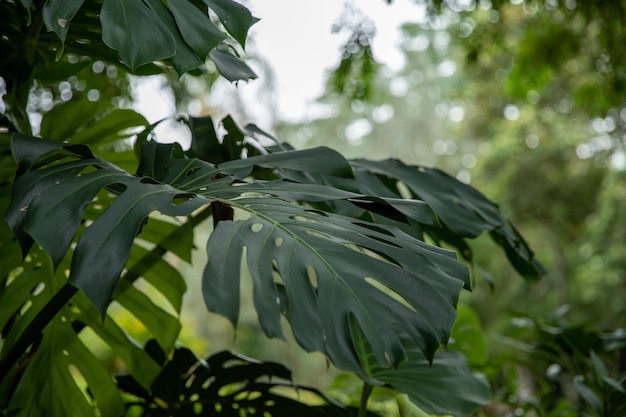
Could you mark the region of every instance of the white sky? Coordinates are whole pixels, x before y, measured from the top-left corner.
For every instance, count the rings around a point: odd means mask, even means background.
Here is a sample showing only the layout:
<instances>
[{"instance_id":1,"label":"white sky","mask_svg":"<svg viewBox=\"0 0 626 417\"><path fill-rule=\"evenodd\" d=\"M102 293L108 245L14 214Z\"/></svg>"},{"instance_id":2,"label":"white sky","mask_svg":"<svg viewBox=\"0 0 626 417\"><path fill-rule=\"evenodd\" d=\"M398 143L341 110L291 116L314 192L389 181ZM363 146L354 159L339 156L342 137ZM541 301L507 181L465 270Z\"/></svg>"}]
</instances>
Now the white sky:
<instances>
[{"instance_id":1,"label":"white sky","mask_svg":"<svg viewBox=\"0 0 626 417\"><path fill-rule=\"evenodd\" d=\"M297 119L306 114L311 101L322 94L325 74L339 63L341 46L347 38L347 33L333 34L330 29L341 14L345 0L319 0L315 1L295 0L252 0L249 5L253 14L261 19L251 30L258 52L269 61L276 75L279 98L279 115L284 119ZM394 69L400 69L403 64L403 58L397 47L399 40L399 25L407 20L416 21L422 19L424 15L423 11L408 0L395 0L392 5L387 5L384 0L361 0L351 2L375 23L376 35L373 46L376 59Z\"/></svg>"},{"instance_id":2,"label":"white sky","mask_svg":"<svg viewBox=\"0 0 626 417\"><path fill-rule=\"evenodd\" d=\"M340 16L346 0L251 0L248 5L254 15L262 19L252 27L251 32L258 54L265 58L274 70L278 107L275 111L281 120L301 120L311 114L312 102L323 93L325 74L339 63L341 45L346 41L347 33L331 34L331 26ZM376 35L373 45L375 59L393 69L400 69L403 64L403 58L397 47L399 43L399 26L406 21L418 21L424 18L424 11L409 0L395 0L391 6L383 0L360 0L351 2L375 23ZM176 108L159 88L159 79L144 79L136 93L135 108L153 122L163 118L175 116ZM261 80L254 80L248 83L240 83L237 88L244 97L252 96ZM263 103L259 103L258 109L251 115L259 126L268 126L264 122ZM220 94L230 94L227 90Z\"/></svg>"}]
</instances>

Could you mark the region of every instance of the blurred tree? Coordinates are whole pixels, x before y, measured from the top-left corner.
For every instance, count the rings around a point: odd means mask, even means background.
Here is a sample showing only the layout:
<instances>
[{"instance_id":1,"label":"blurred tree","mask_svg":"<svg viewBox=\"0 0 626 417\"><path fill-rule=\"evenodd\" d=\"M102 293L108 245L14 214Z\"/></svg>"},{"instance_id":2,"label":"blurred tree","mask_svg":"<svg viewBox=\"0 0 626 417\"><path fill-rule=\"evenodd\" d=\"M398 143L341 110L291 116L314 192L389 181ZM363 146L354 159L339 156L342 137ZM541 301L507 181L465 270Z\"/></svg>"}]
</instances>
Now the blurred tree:
<instances>
[{"instance_id":1,"label":"blurred tree","mask_svg":"<svg viewBox=\"0 0 626 417\"><path fill-rule=\"evenodd\" d=\"M513 270L493 257L494 245L482 239L473 245L479 268L473 284L480 289L466 300L476 308L489 331L513 336L509 314L523 313L539 320L566 303L571 306L568 314L572 323L589 322L603 330L621 326L626 320L626 306L615 294L622 294L626 285L626 258L623 247L626 219L623 203L626 192L625 170L626 118L626 59L623 51L625 2L521 1L453 1L428 3L429 13L423 21L404 24L402 47L406 64L399 72L392 72L379 63L366 82L358 79L366 75L347 72L344 60L329 77L327 91L321 99L321 117L313 122L278 126L278 136L289 135L299 147L331 143L346 155L382 158L395 157L424 164L435 164L493 196L524 230L533 246L538 247L549 272L542 282L533 286L513 280ZM338 78L348 85L369 85L367 97L336 88ZM354 59L373 57L377 52L363 49ZM500 282L489 291L480 291L491 286L490 275ZM497 354L499 344L493 340L492 355Z\"/></svg>"}]
</instances>

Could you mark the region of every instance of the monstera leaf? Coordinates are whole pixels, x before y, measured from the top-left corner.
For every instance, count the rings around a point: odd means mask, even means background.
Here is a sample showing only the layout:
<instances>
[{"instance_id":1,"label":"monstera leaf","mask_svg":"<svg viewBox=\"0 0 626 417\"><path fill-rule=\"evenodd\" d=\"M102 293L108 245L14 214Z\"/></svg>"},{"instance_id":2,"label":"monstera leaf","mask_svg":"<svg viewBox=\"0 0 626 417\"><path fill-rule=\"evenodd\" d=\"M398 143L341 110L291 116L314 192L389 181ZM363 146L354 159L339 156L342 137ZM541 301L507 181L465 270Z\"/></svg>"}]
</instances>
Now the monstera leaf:
<instances>
[{"instance_id":1,"label":"monstera leaf","mask_svg":"<svg viewBox=\"0 0 626 417\"><path fill-rule=\"evenodd\" d=\"M405 344L396 334L403 328L430 361L439 346L446 343L455 317L455 307L459 292L468 278L467 268L455 260L455 253L428 245L396 228L313 209L307 203L338 200L351 201L369 197L323 185L280 180L248 180L256 169L295 170L349 178L352 172L347 161L329 148L276 153L226 162L217 166L201 160L171 157L176 146L149 144L144 148L138 176L132 175L93 155L87 147L46 142L32 138L15 136L13 153L25 172L17 179L12 203L6 218L27 249L30 236L50 253L55 264L62 259L73 241L84 210L98 192L105 188L120 195L81 233L74 250L69 282L82 290L102 313L106 310L135 238L148 215L155 210L171 216L184 216L215 202L231 207L242 216L241 220L219 222L207 245L209 261L204 274L203 290L208 308L224 315L236 324L239 310L239 266L245 249L247 265L254 282L255 302L260 323L268 335L279 338L281 313L287 318L299 343L306 349L325 352L338 367L359 372L362 366L355 351L354 336L362 333L371 345L377 361L383 366L396 366L406 360Z\"/></svg>"},{"instance_id":2,"label":"monstera leaf","mask_svg":"<svg viewBox=\"0 0 626 417\"><path fill-rule=\"evenodd\" d=\"M162 370L150 390L142 389L131 376L118 377L118 383L121 389L137 398L136 404L154 416L211 416L216 415L237 417L242 415L242 409L249 415L297 416L320 417L345 416L357 416L358 409L339 405L313 388L294 385L291 381L291 372L281 364L258 361L248 357L225 351L217 353L205 359L198 358L186 348L177 348L169 360L157 346L148 344L147 348L155 358L165 362ZM324 402L320 405L309 405L290 398L289 394L298 396L302 393L306 393ZM376 416L372 412L367 416Z\"/></svg>"},{"instance_id":3,"label":"monstera leaf","mask_svg":"<svg viewBox=\"0 0 626 417\"><path fill-rule=\"evenodd\" d=\"M447 237L446 242L456 244L486 231L503 238L498 241L514 255L517 263L534 267L532 253L493 203L473 189L437 171L403 165L396 161L348 161L335 151L325 147L296 151L283 144L268 149L247 146L245 135L252 134L229 123L229 138L219 139L210 119L192 119L193 144L188 152L176 144L143 143L138 169L134 175L93 154L87 146L53 142L14 134L12 152L18 164L18 174L6 218L26 254L36 241L50 256L54 266L69 271L69 284L81 290L90 302L77 307L84 315L77 327L90 326L110 345L122 347L114 328L98 326L97 312L108 317L107 308L114 299L141 320L164 351L170 349L179 327L132 284L139 276L150 281L178 311L181 298L166 293L181 294L185 290L151 271L164 267L163 254L169 251L184 259L192 248L175 237L185 229L155 218L154 211L178 219L188 216L188 231L211 214L215 225L207 244L208 261L203 273L202 290L207 308L228 318L236 326L239 318L240 280L248 274L253 283L253 301L261 327L269 337L283 337L283 317L287 321L297 342L308 351L323 351L337 367L357 373L370 385L389 385L423 409L435 413L467 414L486 401L489 392L483 380L471 373L461 355L434 352L447 343L456 317L456 305L461 288L469 288L468 268L457 260L454 252L424 243L424 234ZM141 385L145 391L156 374L148 372ZM156 245L151 251L134 243L143 239ZM455 403L445 398L448 392L454 392ZM414 386L430 385L423 393ZM401 181L410 192L401 192ZM138 366L131 373L137 380ZM157 237L170 227L164 238ZM210 150L225 148L217 154Z\"/></svg>"},{"instance_id":4,"label":"monstera leaf","mask_svg":"<svg viewBox=\"0 0 626 417\"><path fill-rule=\"evenodd\" d=\"M224 41L237 42L243 47L250 27L258 21L245 6L230 0L207 1L207 6L202 7L187 0L149 0L128 2L119 0L106 0L99 2L80 0L47 0L42 8L35 7L31 2L21 2L28 13L39 14L48 32L42 30L40 44L47 54L54 46L57 61L66 53L87 56L115 64L121 62L137 74L163 72L153 63L157 61L169 62L179 75L201 66L214 48ZM216 61L218 71L230 80L249 79L253 74L245 64L234 56L225 57L218 54ZM226 31L220 29L208 14L209 5ZM7 14L20 6L12 3L0 6Z\"/></svg>"}]
</instances>

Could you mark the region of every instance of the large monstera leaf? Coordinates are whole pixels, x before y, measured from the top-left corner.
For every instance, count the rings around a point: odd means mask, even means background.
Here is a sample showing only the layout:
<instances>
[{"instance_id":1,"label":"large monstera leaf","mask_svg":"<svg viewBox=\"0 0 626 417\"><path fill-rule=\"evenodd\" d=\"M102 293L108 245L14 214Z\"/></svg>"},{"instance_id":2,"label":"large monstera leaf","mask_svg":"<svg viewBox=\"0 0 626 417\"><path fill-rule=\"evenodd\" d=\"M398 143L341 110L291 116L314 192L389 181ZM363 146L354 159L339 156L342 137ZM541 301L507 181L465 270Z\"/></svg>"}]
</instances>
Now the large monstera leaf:
<instances>
[{"instance_id":1,"label":"large monstera leaf","mask_svg":"<svg viewBox=\"0 0 626 417\"><path fill-rule=\"evenodd\" d=\"M269 336L280 336L280 313L289 320L297 340L305 349L325 352L340 368L360 372L362 367L353 341L357 332L365 336L381 366L394 366L406 360L405 346L396 331L403 328L430 361L437 347L446 343L455 317L455 306L459 292L468 278L467 268L456 261L453 253L424 243L394 227L347 217L311 208L308 203L339 200L350 201L369 197L327 186L280 180L250 181L254 169L286 169L349 177L352 171L346 160L327 148L262 155L215 165L197 159L173 158L174 146L150 144L144 147L139 176L132 175L95 156L84 146L59 144L16 135L12 151L25 172L17 179L7 219L26 248L32 236L50 255L55 263L62 258L72 242L84 209L104 187L120 195L82 233L75 247L69 281L82 290L101 311L105 311L127 259L131 245L147 216L154 210L172 216L187 215L209 204L229 206L239 212L242 219L219 221L208 243L209 261L204 276L204 294L209 308L226 316L236 323L238 313L239 267L245 248L247 265L254 282L255 303L261 324Z\"/></svg>"},{"instance_id":2,"label":"large monstera leaf","mask_svg":"<svg viewBox=\"0 0 626 417\"><path fill-rule=\"evenodd\" d=\"M318 173L287 170L282 171L283 178L295 181L306 182L328 185L341 189L367 195L376 195L378 199L360 200L357 205L365 209L371 213L355 212L354 208L333 204L333 211L355 216L367 215L372 221L392 222L410 233L422 238L426 234L439 243L445 243L455 247L465 259L472 262L472 251L466 240L478 237L484 233L489 233L493 239L505 252L512 266L525 278L532 281L541 277L545 272L541 264L536 260L532 251L516 228L505 218L497 205L474 188L451 177L438 169L419 166L408 166L398 160L388 160L376 161L360 159L351 161L354 178L339 178ZM437 223L426 222L416 214L416 206L406 204L420 201L436 214ZM395 207L396 212L392 213L377 204L381 199ZM278 152L293 149L287 145L281 145L273 149ZM376 214L385 214L382 218Z\"/></svg>"}]
</instances>

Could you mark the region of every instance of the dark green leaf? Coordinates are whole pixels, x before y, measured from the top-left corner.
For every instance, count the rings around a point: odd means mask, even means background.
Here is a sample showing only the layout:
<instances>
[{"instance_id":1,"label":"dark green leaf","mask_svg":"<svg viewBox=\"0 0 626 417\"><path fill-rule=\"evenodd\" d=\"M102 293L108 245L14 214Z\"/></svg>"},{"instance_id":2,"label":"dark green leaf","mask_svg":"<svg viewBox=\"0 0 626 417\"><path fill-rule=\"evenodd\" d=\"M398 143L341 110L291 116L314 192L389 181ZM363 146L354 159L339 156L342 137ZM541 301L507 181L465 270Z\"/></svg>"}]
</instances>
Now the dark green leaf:
<instances>
[{"instance_id":1,"label":"dark green leaf","mask_svg":"<svg viewBox=\"0 0 626 417\"><path fill-rule=\"evenodd\" d=\"M25 372L12 398L8 408L9 416L18 411L20 415L31 416L50 415L118 417L124 410L121 397L108 372L78 338L72 329L69 322L64 322L59 315L50 324L45 331L42 344L36 352ZM82 376L92 397L88 397L76 383L72 373ZM40 387L35 391L33 387ZM100 411L96 415L96 408Z\"/></svg>"},{"instance_id":2,"label":"dark green leaf","mask_svg":"<svg viewBox=\"0 0 626 417\"><path fill-rule=\"evenodd\" d=\"M379 383L390 387L400 393L407 394L410 400L420 408L429 414L440 415L469 416L481 406L491 402L491 390L488 382L483 375L472 373L463 355L455 351L440 351L436 353L435 358L431 365L417 347L413 346L408 342L407 354L409 359L396 369L385 368L380 366L376 363L372 353L368 351L362 358L367 364L370 370L369 376Z\"/></svg>"},{"instance_id":3,"label":"dark green leaf","mask_svg":"<svg viewBox=\"0 0 626 417\"><path fill-rule=\"evenodd\" d=\"M353 178L352 168L346 159L337 152L327 147L318 147L316 148L286 152L281 152L230 161L219 165L220 170L237 176L243 178L250 174L254 165L270 168L277 168L316 173L339 177Z\"/></svg>"},{"instance_id":4,"label":"dark green leaf","mask_svg":"<svg viewBox=\"0 0 626 417\"><path fill-rule=\"evenodd\" d=\"M229 155L221 144L216 133L214 123L210 116L199 118L189 117L187 123L191 131L192 136L191 147L191 155L199 159L216 164L229 160Z\"/></svg>"},{"instance_id":5,"label":"dark green leaf","mask_svg":"<svg viewBox=\"0 0 626 417\"><path fill-rule=\"evenodd\" d=\"M409 189L414 197L424 201L430 205L446 228L459 237L473 238L485 232L489 232L497 243L502 246L513 266L526 278L533 279L540 277L544 272L540 264L534 259L534 255L517 230L503 216L496 205L475 189L451 177L437 169L420 167L410 167L396 160L378 161L356 160L353 164L356 171L365 170L403 182Z\"/></svg>"},{"instance_id":6,"label":"dark green leaf","mask_svg":"<svg viewBox=\"0 0 626 417\"><path fill-rule=\"evenodd\" d=\"M251 15L250 11L245 7L239 3L232 0L203 0L216 14L226 29L241 46L245 48L245 43L249 28L259 20Z\"/></svg>"},{"instance_id":7,"label":"dark green leaf","mask_svg":"<svg viewBox=\"0 0 626 417\"><path fill-rule=\"evenodd\" d=\"M237 57L229 52L218 49L213 49L210 53L210 57L214 62L219 73L231 82L241 80L246 81L250 79L256 79L257 76L252 69Z\"/></svg>"},{"instance_id":8,"label":"dark green leaf","mask_svg":"<svg viewBox=\"0 0 626 417\"><path fill-rule=\"evenodd\" d=\"M451 252L429 246L393 228L358 222L328 213L305 210L300 206L278 200L255 198L243 198L230 203L252 214L246 221L221 222L210 237L207 251L209 259L203 280L203 291L208 308L225 316L236 325L239 312L239 267L245 247L247 265L254 283L254 300L261 325L268 336L281 337L279 294L275 281L278 275L285 288L289 302L286 315L296 339L308 351L324 351L338 367L358 372L361 366L354 352L354 331L350 325L351 316L355 318L374 350L378 362L388 366L397 365L406 359L403 344L396 333L401 329L407 329L414 341L430 359L439 345L447 343L450 328L455 318L454 306L467 273L465 267L457 262ZM369 251L382 256L384 260L368 255Z\"/></svg>"},{"instance_id":9,"label":"dark green leaf","mask_svg":"<svg viewBox=\"0 0 626 417\"><path fill-rule=\"evenodd\" d=\"M172 56L169 59L176 70L179 76L190 70L197 68L204 63L204 58L199 57L184 40L171 13L161 0L144 0L154 13L169 30L172 34L175 40L176 46L176 53Z\"/></svg>"},{"instance_id":10,"label":"dark green leaf","mask_svg":"<svg viewBox=\"0 0 626 417\"><path fill-rule=\"evenodd\" d=\"M169 6L184 41L201 59L205 59L211 50L220 42L226 38L226 35L215 26L206 14L196 7L190 2L186 0L166 0Z\"/></svg>"},{"instance_id":11,"label":"dark green leaf","mask_svg":"<svg viewBox=\"0 0 626 417\"><path fill-rule=\"evenodd\" d=\"M83 234L77 245L71 268L70 281L85 292L92 302L105 311L118 278L125 265L130 249L144 219L153 211L157 210L166 215L186 215L209 201L191 196L180 204L175 204L175 198L187 196L168 185L155 183L149 180L137 178L100 159L73 154L74 161L23 174L16 182L14 202L9 211L8 220L13 229L26 231L38 241L51 255L56 265L60 262L71 242L81 220L84 209L102 188L119 184L125 190ZM65 145L64 149L77 149L88 155L80 145ZM13 145L20 150L20 138L16 138ZM48 143L40 139L37 145L46 148ZM48 218L54 218L56 222L39 222ZM31 144L32 139L26 138L23 145ZM88 173L78 174L94 168L98 169Z\"/></svg>"},{"instance_id":12,"label":"dark green leaf","mask_svg":"<svg viewBox=\"0 0 626 417\"><path fill-rule=\"evenodd\" d=\"M141 1L105 0L102 6L100 17L102 26L102 38L106 45L118 51L124 64L133 70L142 65L163 59L171 57L176 53L176 42L174 36L167 26L162 22L148 6Z\"/></svg>"},{"instance_id":13,"label":"dark green leaf","mask_svg":"<svg viewBox=\"0 0 626 417\"><path fill-rule=\"evenodd\" d=\"M101 101L94 102L75 100L59 104L43 116L41 126L40 135L49 140L60 142L65 141L87 125L94 122L97 116L101 114L107 109L108 105ZM63 120L63 123L58 122Z\"/></svg>"},{"instance_id":14,"label":"dark green leaf","mask_svg":"<svg viewBox=\"0 0 626 417\"><path fill-rule=\"evenodd\" d=\"M45 24L48 29L54 31L60 39L62 44L65 42L66 36L69 29L69 23L84 2L84 0L47 0L43 8L42 15Z\"/></svg>"}]
</instances>

